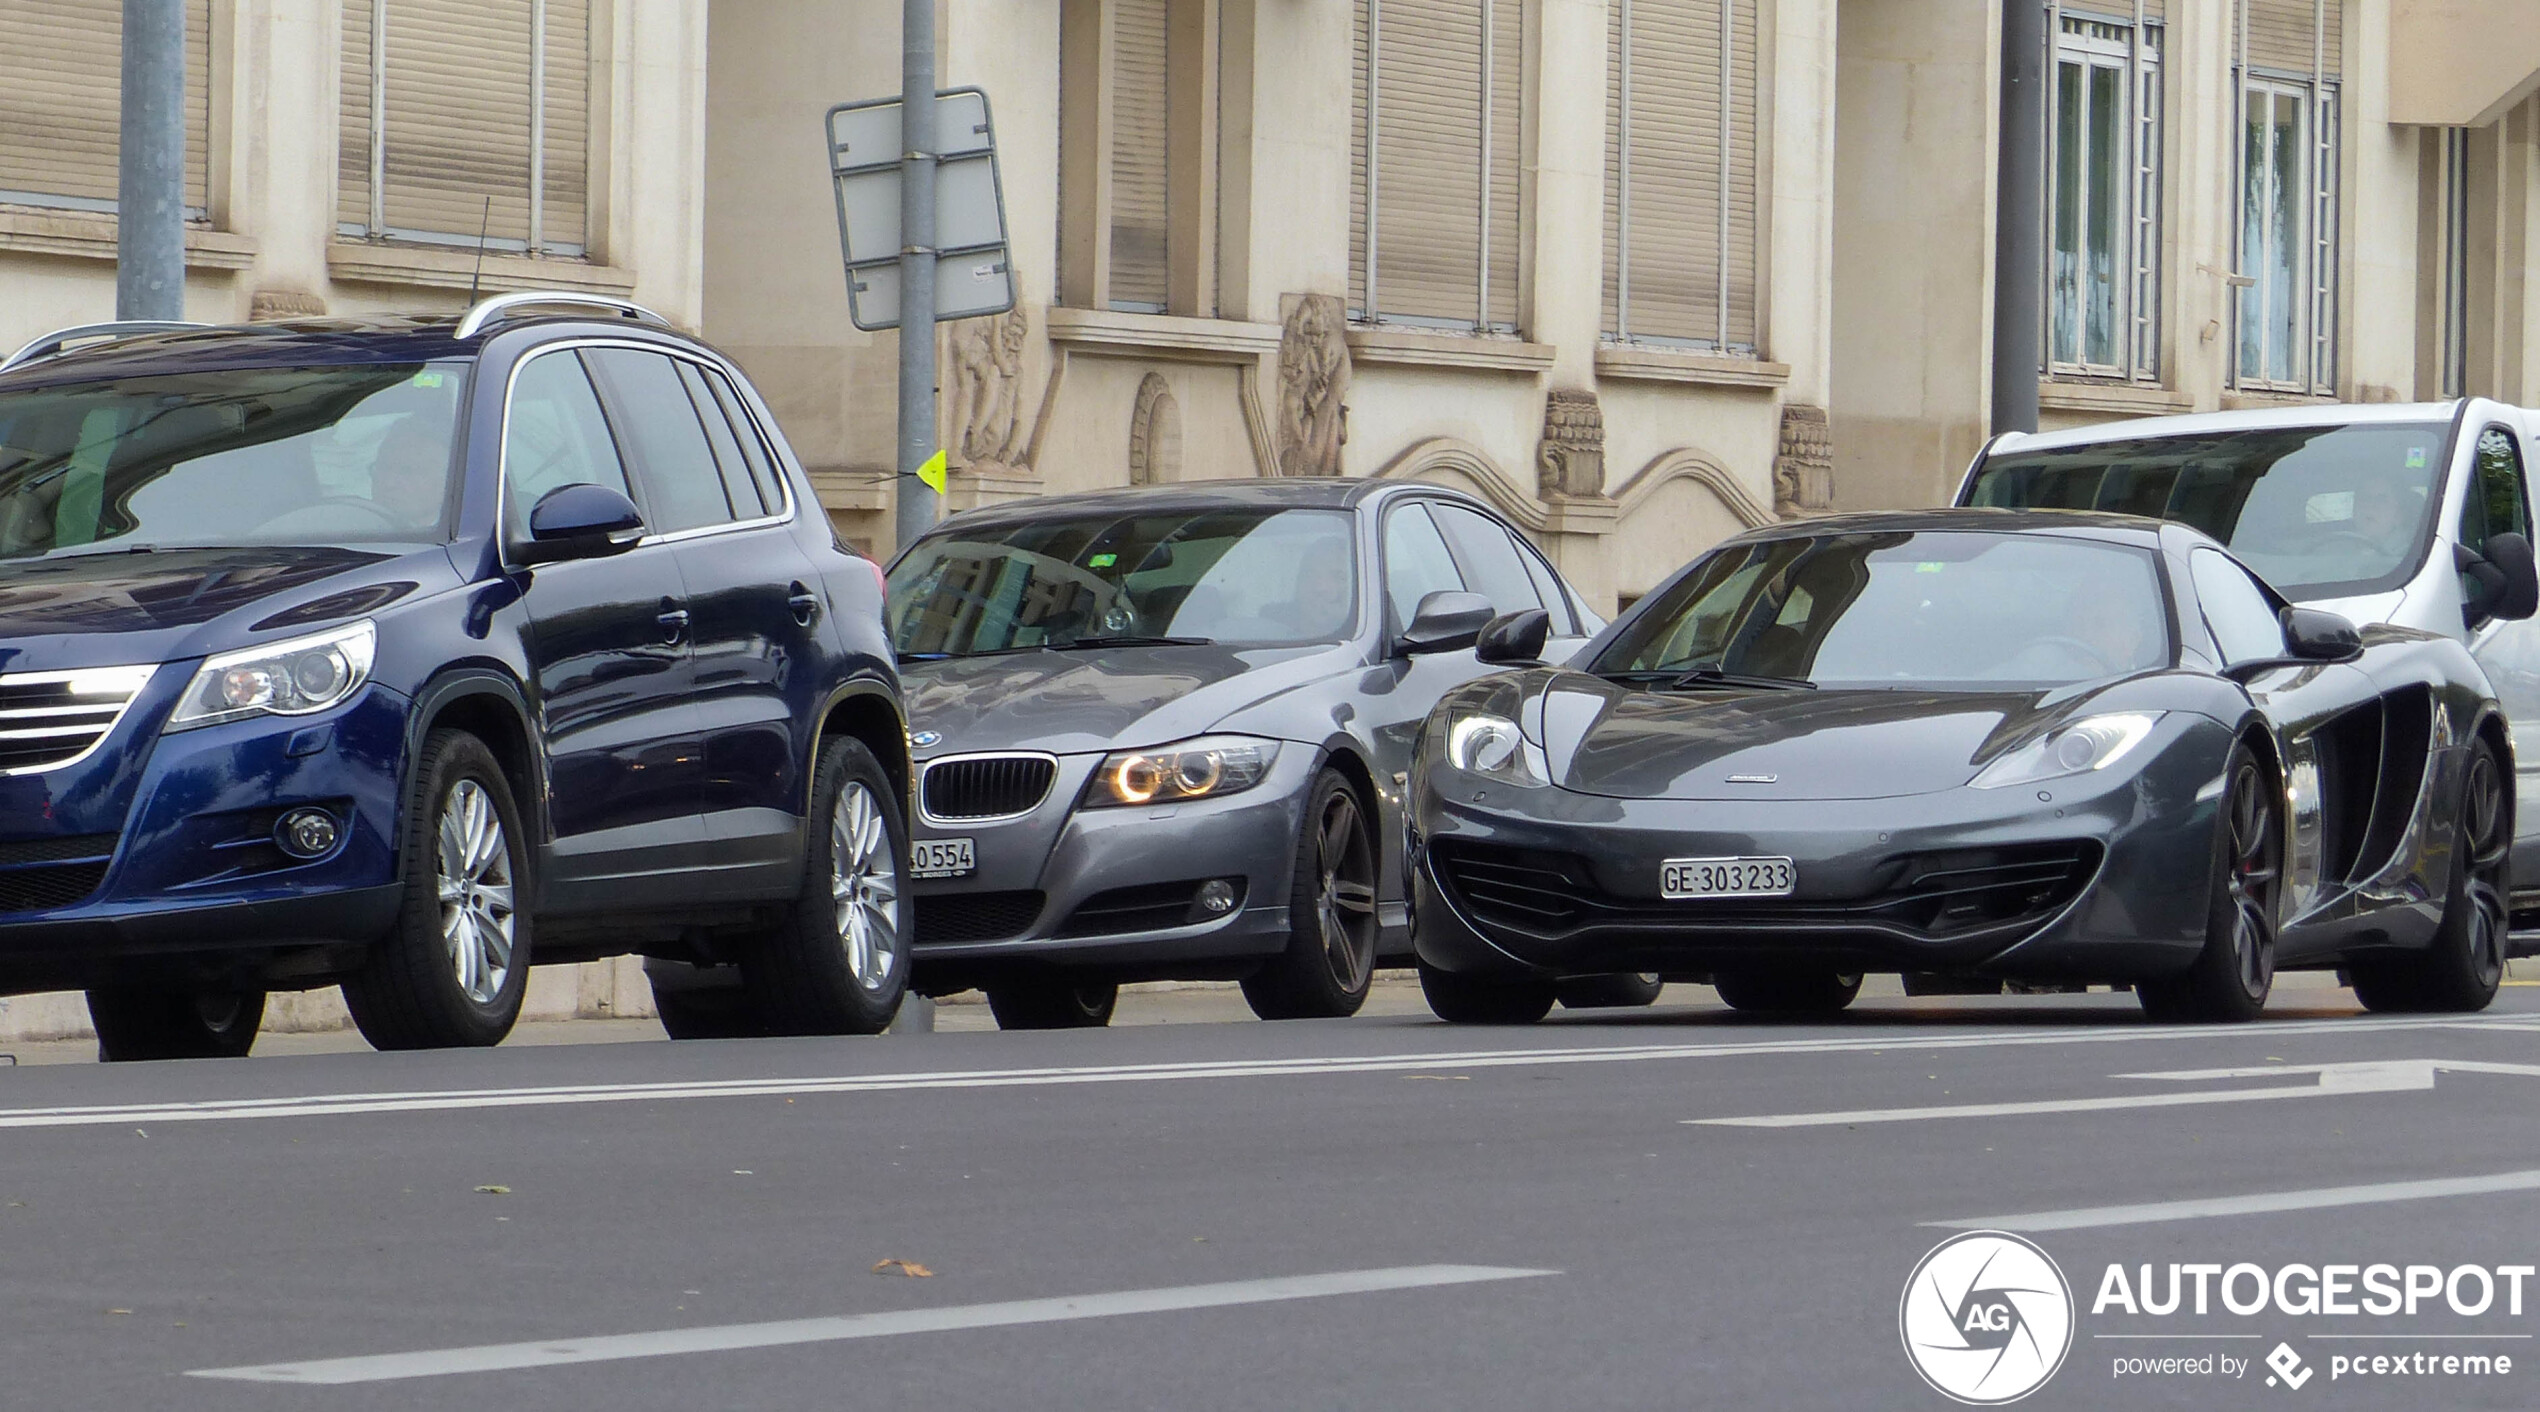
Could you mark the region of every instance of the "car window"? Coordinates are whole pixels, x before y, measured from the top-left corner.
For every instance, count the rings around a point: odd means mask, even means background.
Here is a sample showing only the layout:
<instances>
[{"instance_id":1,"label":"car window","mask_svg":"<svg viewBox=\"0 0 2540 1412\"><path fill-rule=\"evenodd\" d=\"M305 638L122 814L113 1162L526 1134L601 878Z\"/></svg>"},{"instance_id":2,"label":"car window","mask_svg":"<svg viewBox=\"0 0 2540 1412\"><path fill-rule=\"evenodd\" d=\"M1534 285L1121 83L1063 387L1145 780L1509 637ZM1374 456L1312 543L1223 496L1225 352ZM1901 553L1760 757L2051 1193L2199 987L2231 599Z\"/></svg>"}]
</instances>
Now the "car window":
<instances>
[{"instance_id":1,"label":"car window","mask_svg":"<svg viewBox=\"0 0 2540 1412\"><path fill-rule=\"evenodd\" d=\"M1535 585L1538 594L1552 619L1552 630L1555 635L1572 635L1579 631L1569 593L1559 577L1539 555L1521 543L1519 549L1521 559Z\"/></svg>"},{"instance_id":2,"label":"car window","mask_svg":"<svg viewBox=\"0 0 2540 1412\"><path fill-rule=\"evenodd\" d=\"M674 364L694 410L702 424L727 496L737 518L745 519L763 516L780 510L782 505L766 503L752 476L733 427L705 381L705 372L693 363L678 359Z\"/></svg>"},{"instance_id":3,"label":"car window","mask_svg":"<svg viewBox=\"0 0 2540 1412\"><path fill-rule=\"evenodd\" d=\"M737 390L721 373L708 370L703 375L736 434L749 475L770 513L780 513L785 502L771 455L749 416Z\"/></svg>"},{"instance_id":4,"label":"car window","mask_svg":"<svg viewBox=\"0 0 2540 1412\"><path fill-rule=\"evenodd\" d=\"M1385 589L1396 632L1409 627L1421 600L1434 591L1463 591L1465 584L1441 534L1422 505L1399 506L1388 514L1385 524Z\"/></svg>"},{"instance_id":5,"label":"car window","mask_svg":"<svg viewBox=\"0 0 2540 1412\"><path fill-rule=\"evenodd\" d=\"M526 538L530 512L544 495L569 484L598 484L632 496L614 438L580 359L568 351L533 356L520 370L512 388L504 436L504 472L507 483L509 525L514 537Z\"/></svg>"},{"instance_id":6,"label":"car window","mask_svg":"<svg viewBox=\"0 0 2540 1412\"><path fill-rule=\"evenodd\" d=\"M663 354L623 348L599 348L584 353L607 394L611 418L635 464L653 531L668 533L732 522L736 517L698 415L670 358Z\"/></svg>"},{"instance_id":7,"label":"car window","mask_svg":"<svg viewBox=\"0 0 2540 1412\"><path fill-rule=\"evenodd\" d=\"M2464 502L2459 541L2469 548L2483 552L2488 536L2500 533L2529 534L2523 467L2513 435L2501 427L2490 426L2482 433L2476 445L2474 472L2476 480Z\"/></svg>"},{"instance_id":8,"label":"car window","mask_svg":"<svg viewBox=\"0 0 2540 1412\"><path fill-rule=\"evenodd\" d=\"M2285 656L2287 645L2274 603L2244 569L2216 551L2205 549L2191 553L2191 571L2205 619L2224 655L2227 665Z\"/></svg>"},{"instance_id":9,"label":"car window","mask_svg":"<svg viewBox=\"0 0 2540 1412\"><path fill-rule=\"evenodd\" d=\"M1449 537L1472 588L1489 600L1495 613L1508 613L1544 606L1521 553L1504 526L1468 508L1454 505L1430 506L1438 525Z\"/></svg>"}]
</instances>

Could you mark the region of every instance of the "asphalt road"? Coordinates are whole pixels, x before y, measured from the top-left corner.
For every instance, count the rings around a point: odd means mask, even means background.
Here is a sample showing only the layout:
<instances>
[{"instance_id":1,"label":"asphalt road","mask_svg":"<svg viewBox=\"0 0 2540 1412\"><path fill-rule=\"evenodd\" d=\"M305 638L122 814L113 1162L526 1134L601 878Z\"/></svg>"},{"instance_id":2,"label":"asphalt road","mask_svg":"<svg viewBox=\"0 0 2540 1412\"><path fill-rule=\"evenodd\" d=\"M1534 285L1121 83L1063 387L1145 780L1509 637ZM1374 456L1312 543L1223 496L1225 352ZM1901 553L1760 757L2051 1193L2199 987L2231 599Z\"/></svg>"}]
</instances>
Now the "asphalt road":
<instances>
[{"instance_id":1,"label":"asphalt road","mask_svg":"<svg viewBox=\"0 0 2540 1412\"><path fill-rule=\"evenodd\" d=\"M2153 1028L2122 995L1865 1002L1833 1026L1746 1023L1707 1002L1564 1014L1532 1029L1453 1029L1403 1012L1328 1023L1195 1023L1054 1034L943 1033L872 1040L514 1046L463 1055L302 1054L156 1066L32 1065L0 1072L0 1408L350 1408L1945 1408L1899 1340L1899 1297L1924 1254L1964 1225L2025 1229L2071 1284L2075 1338L2029 1407L2540 1407L2540 1280L2522 1280L2523 1312L2462 1315L2428 1294L2414 1315L2128 1314L2101 1301L2106 1269L2171 1264L2430 1267L2540 1265L2540 991L2516 986L2484 1017L2365 1018L2341 990L2293 990L2256 1026ZM2331 1375L2331 1359L2431 1352L2438 1372ZM2511 1358L2511 1373L2441 1375L2443 1354ZM2118 1374L2124 1358L2189 1360L2184 1371ZM2300 1387L2266 1385L2279 1344Z\"/></svg>"}]
</instances>

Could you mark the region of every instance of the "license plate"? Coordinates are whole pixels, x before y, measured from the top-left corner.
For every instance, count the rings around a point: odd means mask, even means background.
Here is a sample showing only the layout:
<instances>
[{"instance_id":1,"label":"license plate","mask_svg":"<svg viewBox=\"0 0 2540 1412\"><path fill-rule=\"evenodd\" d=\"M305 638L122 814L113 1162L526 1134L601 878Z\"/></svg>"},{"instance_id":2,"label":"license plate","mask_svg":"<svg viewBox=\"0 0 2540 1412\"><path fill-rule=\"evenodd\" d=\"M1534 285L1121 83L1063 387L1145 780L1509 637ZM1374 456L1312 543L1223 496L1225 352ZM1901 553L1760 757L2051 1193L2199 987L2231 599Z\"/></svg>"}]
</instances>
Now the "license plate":
<instances>
[{"instance_id":1,"label":"license plate","mask_svg":"<svg viewBox=\"0 0 2540 1412\"><path fill-rule=\"evenodd\" d=\"M967 837L942 839L919 839L912 842L912 876L919 878L947 878L968 875L975 867L974 839Z\"/></svg>"},{"instance_id":2,"label":"license plate","mask_svg":"<svg viewBox=\"0 0 2540 1412\"><path fill-rule=\"evenodd\" d=\"M1662 896L1672 899L1787 896L1795 890L1796 872L1792 860L1785 857L1745 857L1737 858L1696 858L1663 860L1661 867Z\"/></svg>"}]
</instances>

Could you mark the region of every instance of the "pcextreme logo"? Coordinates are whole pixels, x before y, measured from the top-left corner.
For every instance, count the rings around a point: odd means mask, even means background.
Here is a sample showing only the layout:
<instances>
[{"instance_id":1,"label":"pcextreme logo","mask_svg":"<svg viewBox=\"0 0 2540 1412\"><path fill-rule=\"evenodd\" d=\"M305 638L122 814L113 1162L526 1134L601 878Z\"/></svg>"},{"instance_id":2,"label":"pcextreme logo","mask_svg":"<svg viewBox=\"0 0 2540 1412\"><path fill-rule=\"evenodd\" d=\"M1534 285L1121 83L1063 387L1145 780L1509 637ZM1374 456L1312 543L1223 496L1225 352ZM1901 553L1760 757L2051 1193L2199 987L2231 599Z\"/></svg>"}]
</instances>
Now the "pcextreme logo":
<instances>
[{"instance_id":1,"label":"pcextreme logo","mask_svg":"<svg viewBox=\"0 0 2540 1412\"><path fill-rule=\"evenodd\" d=\"M2050 1380L2068 1356L2075 1332L2071 1289L2051 1257L2033 1243L2005 1232L1979 1231L1952 1237L1924 1256L1907 1280L1899 1308L1900 1336L1909 1361L1931 1387L1958 1402L1997 1406L2022 1399Z\"/></svg>"}]
</instances>

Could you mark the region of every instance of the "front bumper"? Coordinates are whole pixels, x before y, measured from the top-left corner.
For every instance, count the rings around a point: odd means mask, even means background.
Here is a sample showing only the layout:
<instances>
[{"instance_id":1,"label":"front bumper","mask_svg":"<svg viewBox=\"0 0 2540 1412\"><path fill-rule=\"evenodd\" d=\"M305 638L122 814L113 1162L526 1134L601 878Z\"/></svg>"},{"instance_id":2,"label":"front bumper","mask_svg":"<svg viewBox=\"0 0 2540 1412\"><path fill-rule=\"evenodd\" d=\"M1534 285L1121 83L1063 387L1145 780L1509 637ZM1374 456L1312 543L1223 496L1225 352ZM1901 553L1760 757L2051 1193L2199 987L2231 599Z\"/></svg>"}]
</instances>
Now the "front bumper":
<instances>
[{"instance_id":1,"label":"front bumper","mask_svg":"<svg viewBox=\"0 0 2540 1412\"><path fill-rule=\"evenodd\" d=\"M256 718L161 736L165 702L140 702L90 758L64 770L0 778L0 994L104 984L175 973L252 974L290 980L292 954L369 943L395 918L408 706L405 697L374 685L334 711L305 718ZM272 843L274 823L284 811L317 806L336 816L341 836L332 850L315 860L293 859Z\"/></svg>"},{"instance_id":2,"label":"front bumper","mask_svg":"<svg viewBox=\"0 0 2540 1412\"><path fill-rule=\"evenodd\" d=\"M2018 979L2134 980L2176 972L2203 946L2215 805L2195 771L2171 768L2051 781L2041 786L1857 800L1626 800L1551 789L1517 789L1444 770L1426 771L1416 785L1411 877L1415 946L1423 962L1447 971L1576 975L1629 971L1694 972L1785 963L1846 971L1960 971ZM1665 858L1791 857L1799 880L1790 898L1672 901L1659 896L1660 865ZM2181 746L2164 757L2193 760L2209 752Z\"/></svg>"},{"instance_id":3,"label":"front bumper","mask_svg":"<svg viewBox=\"0 0 2540 1412\"><path fill-rule=\"evenodd\" d=\"M1101 968L1146 978L1201 978L1279 952L1288 944L1290 886L1302 798L1314 776L1314 751L1289 742L1261 784L1219 800L1139 807L1076 808L1100 755L1061 756L1055 781L1037 809L1019 818L978 824L920 819L915 838L972 837L977 867L964 878L913 881L917 920L913 954L921 987L946 987L991 970L1038 965ZM1223 916L1204 919L1189 903L1198 886L1214 879L1237 885L1238 903Z\"/></svg>"}]
</instances>

